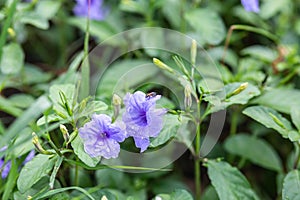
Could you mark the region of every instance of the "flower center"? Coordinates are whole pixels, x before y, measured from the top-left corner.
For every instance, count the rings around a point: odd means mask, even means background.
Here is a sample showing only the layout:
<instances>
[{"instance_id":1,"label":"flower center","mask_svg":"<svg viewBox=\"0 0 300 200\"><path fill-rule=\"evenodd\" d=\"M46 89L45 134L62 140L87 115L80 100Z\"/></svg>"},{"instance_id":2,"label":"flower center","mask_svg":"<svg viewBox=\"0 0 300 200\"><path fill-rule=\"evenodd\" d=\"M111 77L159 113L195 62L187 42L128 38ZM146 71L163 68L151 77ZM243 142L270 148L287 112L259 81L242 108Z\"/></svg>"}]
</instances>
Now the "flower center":
<instances>
[{"instance_id":1,"label":"flower center","mask_svg":"<svg viewBox=\"0 0 300 200\"><path fill-rule=\"evenodd\" d=\"M109 137L109 135L105 132L103 132L99 134L99 136L101 139L105 139Z\"/></svg>"}]
</instances>

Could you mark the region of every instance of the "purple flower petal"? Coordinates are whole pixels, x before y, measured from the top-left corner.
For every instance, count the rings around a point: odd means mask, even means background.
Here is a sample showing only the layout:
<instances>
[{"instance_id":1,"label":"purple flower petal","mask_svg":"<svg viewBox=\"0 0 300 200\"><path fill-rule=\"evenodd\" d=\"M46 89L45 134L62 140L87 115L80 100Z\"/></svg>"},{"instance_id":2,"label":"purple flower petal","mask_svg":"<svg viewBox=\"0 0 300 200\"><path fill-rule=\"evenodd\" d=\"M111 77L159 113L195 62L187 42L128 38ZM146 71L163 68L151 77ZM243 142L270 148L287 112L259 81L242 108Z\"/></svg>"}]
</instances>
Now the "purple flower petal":
<instances>
[{"instance_id":1,"label":"purple flower petal","mask_svg":"<svg viewBox=\"0 0 300 200\"><path fill-rule=\"evenodd\" d=\"M243 6L246 11L258 13L260 9L259 8L259 0L241 0L241 2Z\"/></svg>"},{"instance_id":2,"label":"purple flower petal","mask_svg":"<svg viewBox=\"0 0 300 200\"><path fill-rule=\"evenodd\" d=\"M160 132L163 126L163 115L168 111L165 109L155 109L156 101L162 97L159 95L152 97L146 97L145 93L138 91L133 94L127 94L124 98L124 102L126 109L125 113L123 115L123 121L126 125L126 131L128 135L133 137L135 141L136 147L141 148L141 152L145 151L150 144L149 137L156 137Z\"/></svg>"},{"instance_id":3,"label":"purple flower petal","mask_svg":"<svg viewBox=\"0 0 300 200\"><path fill-rule=\"evenodd\" d=\"M2 169L2 171L1 175L2 179L4 179L8 176L11 166L11 161L9 161L6 163L4 163L4 159L1 159L0 164L0 169Z\"/></svg>"},{"instance_id":4,"label":"purple flower petal","mask_svg":"<svg viewBox=\"0 0 300 200\"><path fill-rule=\"evenodd\" d=\"M35 150L31 150L27 156L26 157L23 163L24 165L28 162L34 158L35 154Z\"/></svg>"},{"instance_id":5,"label":"purple flower petal","mask_svg":"<svg viewBox=\"0 0 300 200\"><path fill-rule=\"evenodd\" d=\"M90 19L99 20L103 20L105 17L107 12L107 8L103 8L102 3L103 5L103 0L76 0L77 2L77 3L73 10L76 16L85 17L87 17L89 12L89 15Z\"/></svg>"},{"instance_id":6,"label":"purple flower petal","mask_svg":"<svg viewBox=\"0 0 300 200\"><path fill-rule=\"evenodd\" d=\"M84 143L84 151L92 157L96 157L101 156L107 159L112 158L116 158L118 155L120 150L120 146L118 142L123 142L126 137L125 131L122 127L117 124L111 124L111 119L109 116L102 114L98 115L94 114L91 121L87 123L81 128L79 130L79 136L83 139Z\"/></svg>"}]
</instances>

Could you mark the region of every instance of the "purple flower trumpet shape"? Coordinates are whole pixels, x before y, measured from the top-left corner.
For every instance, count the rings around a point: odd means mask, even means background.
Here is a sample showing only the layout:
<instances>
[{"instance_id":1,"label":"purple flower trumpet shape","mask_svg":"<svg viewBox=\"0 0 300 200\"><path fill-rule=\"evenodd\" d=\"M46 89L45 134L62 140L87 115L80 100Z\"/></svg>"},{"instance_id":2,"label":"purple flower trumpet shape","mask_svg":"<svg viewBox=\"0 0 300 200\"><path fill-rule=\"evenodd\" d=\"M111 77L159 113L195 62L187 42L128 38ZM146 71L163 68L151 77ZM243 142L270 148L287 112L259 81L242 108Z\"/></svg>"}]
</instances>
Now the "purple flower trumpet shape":
<instances>
[{"instance_id":1,"label":"purple flower trumpet shape","mask_svg":"<svg viewBox=\"0 0 300 200\"><path fill-rule=\"evenodd\" d=\"M101 156L107 159L114 158L118 157L120 150L120 146L118 142L124 141L126 137L125 130L121 126L121 124L117 125L111 123L111 118L104 114L94 114L91 121L87 123L81 128L79 130L79 136L83 139L85 152L92 157L96 157Z\"/></svg>"},{"instance_id":2,"label":"purple flower trumpet shape","mask_svg":"<svg viewBox=\"0 0 300 200\"><path fill-rule=\"evenodd\" d=\"M260 9L259 8L259 0L241 0L241 2L243 6L246 11L258 13Z\"/></svg>"},{"instance_id":3,"label":"purple flower trumpet shape","mask_svg":"<svg viewBox=\"0 0 300 200\"><path fill-rule=\"evenodd\" d=\"M73 11L74 12L76 16L85 17L87 17L89 14L90 19L98 20L102 20L105 18L107 9L102 7L103 1L104 0L76 0L77 3L74 8Z\"/></svg>"},{"instance_id":4,"label":"purple flower trumpet shape","mask_svg":"<svg viewBox=\"0 0 300 200\"><path fill-rule=\"evenodd\" d=\"M157 137L163 127L163 116L167 111L167 109L155 109L156 101L162 97L159 95L155 95L154 96L152 92L150 96L142 92L138 91L133 94L127 93L124 98L124 102L126 109L125 113L123 115L123 121L126 125L126 131L128 136L132 136L134 139L136 147L140 148L140 151L143 152L147 149L150 143L149 137Z\"/></svg>"}]
</instances>

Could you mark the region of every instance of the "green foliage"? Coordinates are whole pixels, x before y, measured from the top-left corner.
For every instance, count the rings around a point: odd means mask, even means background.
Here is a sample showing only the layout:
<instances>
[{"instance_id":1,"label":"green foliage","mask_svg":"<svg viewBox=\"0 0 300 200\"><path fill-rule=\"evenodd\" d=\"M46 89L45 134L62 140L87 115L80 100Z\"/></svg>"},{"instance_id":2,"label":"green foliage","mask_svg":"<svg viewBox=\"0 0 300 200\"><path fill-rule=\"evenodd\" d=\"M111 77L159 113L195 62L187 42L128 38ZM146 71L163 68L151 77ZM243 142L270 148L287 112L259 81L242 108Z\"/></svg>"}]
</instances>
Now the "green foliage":
<instances>
[{"instance_id":1,"label":"green foliage","mask_svg":"<svg viewBox=\"0 0 300 200\"><path fill-rule=\"evenodd\" d=\"M217 192L220 199L221 200L245 199L252 199L254 200L259 199L255 193L251 188L250 184L247 180L237 168L231 166L227 163L222 161L221 162L210 160L205 164L208 168L208 174L213 186L214 186Z\"/></svg>"},{"instance_id":2,"label":"green foliage","mask_svg":"<svg viewBox=\"0 0 300 200\"><path fill-rule=\"evenodd\" d=\"M266 168L272 170L278 171L278 172L282 171L282 167L280 158L272 146L262 139L256 138L255 137L244 134L240 134L233 136L226 139L224 146L227 151L232 154L241 156L241 157L245 158L258 165Z\"/></svg>"},{"instance_id":3,"label":"green foliage","mask_svg":"<svg viewBox=\"0 0 300 200\"><path fill-rule=\"evenodd\" d=\"M97 11L103 11L104 20L97 20L75 15L73 11L76 1L46 0L8 0L0 2L0 148L7 146L6 150L0 151L0 176L5 170L5 164L12 163L7 178L0 178L0 199L28 199L123 199L129 200L164 199L202 199L206 200L221 199L269 199L298 200L300 196L299 176L300 158L300 25L299 2L290 0L260 1L260 11L256 13L246 11L239 1L133 0L105 1ZM93 114L106 114L123 128L122 115L125 111L123 99L126 92L138 91L157 93L163 97L158 101L158 107L167 108L163 128L157 137L151 137L149 149L143 153L136 152L133 139L127 139L121 146L123 155L117 159L106 160L100 157L91 158L85 151L82 138L78 134L78 130L88 122ZM170 157L153 153L171 144L172 148L166 148ZM34 147L36 156L24 165L25 157ZM205 158L202 154L207 146L213 149ZM117 105L111 99L117 93L121 98ZM207 186L204 173L208 173L211 184ZM225 109L227 113L226 121L220 118ZM162 169L147 167L163 165ZM215 128L224 124L223 130ZM177 152L183 152L178 160ZM157 62L152 63L153 56Z\"/></svg>"},{"instance_id":4,"label":"green foliage","mask_svg":"<svg viewBox=\"0 0 300 200\"><path fill-rule=\"evenodd\" d=\"M47 175L49 171L51 171L55 162L56 158L52 158L50 157L52 156L39 154L26 164L22 169L19 176L17 184L19 191L22 193L26 192L29 189L42 178Z\"/></svg>"}]
</instances>

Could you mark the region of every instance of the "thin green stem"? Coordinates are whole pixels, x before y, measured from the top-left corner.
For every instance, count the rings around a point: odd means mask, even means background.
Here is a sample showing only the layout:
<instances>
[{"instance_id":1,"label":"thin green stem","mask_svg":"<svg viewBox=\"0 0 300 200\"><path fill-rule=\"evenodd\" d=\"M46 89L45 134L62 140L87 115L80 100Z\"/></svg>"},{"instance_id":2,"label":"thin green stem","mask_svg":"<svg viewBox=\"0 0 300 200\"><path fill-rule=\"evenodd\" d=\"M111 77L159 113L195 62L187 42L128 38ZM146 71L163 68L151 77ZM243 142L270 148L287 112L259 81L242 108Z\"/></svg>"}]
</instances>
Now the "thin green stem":
<instances>
[{"instance_id":1,"label":"thin green stem","mask_svg":"<svg viewBox=\"0 0 300 200\"><path fill-rule=\"evenodd\" d=\"M88 96L90 91L90 67L88 58L89 48L89 39L90 21L89 15L90 11L90 0L88 2L88 15L86 25L86 29L84 41L84 54L83 63L81 69L81 74L82 78L80 88L80 92L79 96L80 100L82 100Z\"/></svg>"},{"instance_id":2,"label":"thin green stem","mask_svg":"<svg viewBox=\"0 0 300 200\"><path fill-rule=\"evenodd\" d=\"M226 37L225 44L225 45L221 62L224 63L225 55L226 57L226 52L230 42L230 40L233 30L242 30L256 33L264 36L271 40L276 44L279 42L279 38L275 35L270 32L263 29L250 26L244 25L232 25L229 29L229 30Z\"/></svg>"},{"instance_id":3,"label":"thin green stem","mask_svg":"<svg viewBox=\"0 0 300 200\"><path fill-rule=\"evenodd\" d=\"M235 135L237 131L238 115L239 113L238 112L234 110L231 117L230 133L230 137L231 136Z\"/></svg>"},{"instance_id":4,"label":"thin green stem","mask_svg":"<svg viewBox=\"0 0 300 200\"><path fill-rule=\"evenodd\" d=\"M0 61L2 56L2 51L3 47L5 44L8 32L8 28L9 28L12 22L13 16L16 10L17 2L18 4L19 0L14 0L10 5L10 7L8 11L7 17L2 28L1 34L0 37Z\"/></svg>"},{"instance_id":5,"label":"thin green stem","mask_svg":"<svg viewBox=\"0 0 300 200\"><path fill-rule=\"evenodd\" d=\"M201 106L202 95L201 95L199 100L197 100L197 114L199 118L197 119L196 124L196 132L195 151L195 159L194 163L195 171L195 184L196 196L196 200L200 200L201 198L201 175L200 156L201 138L201 129L200 131L201 125L200 117L201 115L201 109L200 104Z\"/></svg>"},{"instance_id":6,"label":"thin green stem","mask_svg":"<svg viewBox=\"0 0 300 200\"><path fill-rule=\"evenodd\" d=\"M75 185L78 186L79 184L79 165L75 165L75 178L74 176L75 181ZM77 161L78 163L78 159L76 159Z\"/></svg>"}]
</instances>

